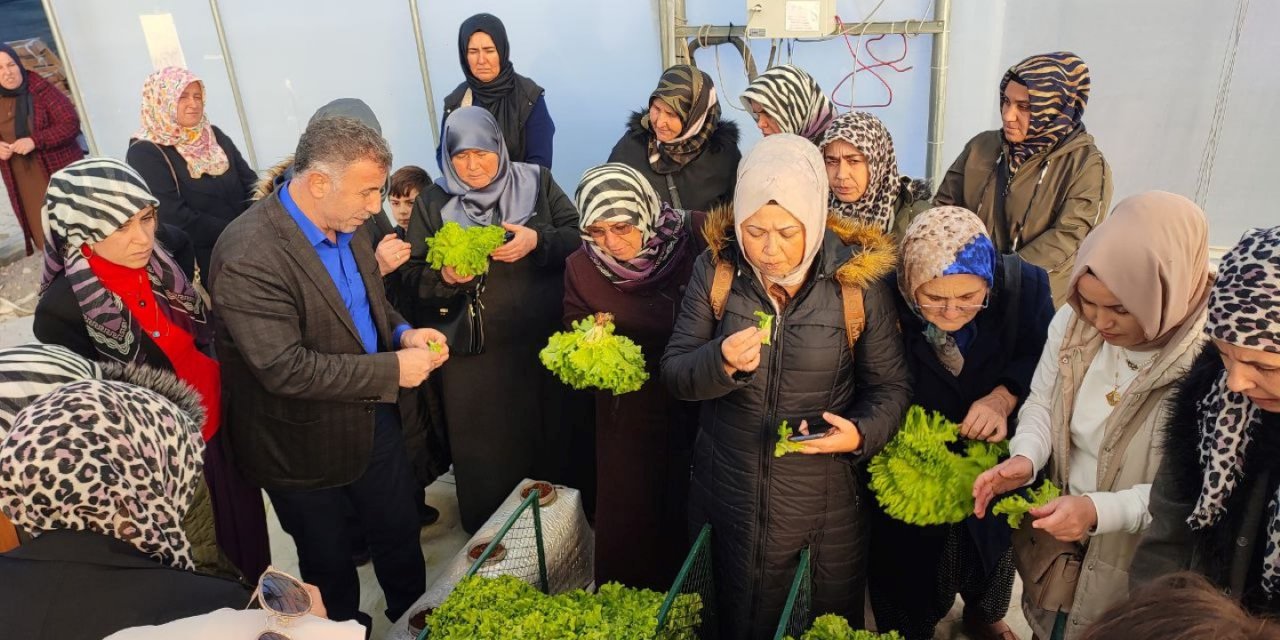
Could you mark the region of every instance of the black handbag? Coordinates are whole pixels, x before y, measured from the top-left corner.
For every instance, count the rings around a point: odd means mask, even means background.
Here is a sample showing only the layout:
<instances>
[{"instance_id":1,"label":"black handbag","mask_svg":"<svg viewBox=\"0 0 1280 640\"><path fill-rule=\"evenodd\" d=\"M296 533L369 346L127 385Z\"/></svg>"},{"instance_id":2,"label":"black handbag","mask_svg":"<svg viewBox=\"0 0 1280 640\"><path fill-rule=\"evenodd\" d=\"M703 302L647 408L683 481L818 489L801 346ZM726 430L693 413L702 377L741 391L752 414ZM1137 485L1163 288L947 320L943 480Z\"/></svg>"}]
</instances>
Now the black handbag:
<instances>
[{"instance_id":1,"label":"black handbag","mask_svg":"<svg viewBox=\"0 0 1280 640\"><path fill-rule=\"evenodd\" d=\"M485 342L483 316L483 305L481 298L485 285L482 277L477 286L450 298L433 300L439 304L428 303L428 308L424 320L425 325L438 330L445 336L451 355L477 355L484 352Z\"/></svg>"}]
</instances>

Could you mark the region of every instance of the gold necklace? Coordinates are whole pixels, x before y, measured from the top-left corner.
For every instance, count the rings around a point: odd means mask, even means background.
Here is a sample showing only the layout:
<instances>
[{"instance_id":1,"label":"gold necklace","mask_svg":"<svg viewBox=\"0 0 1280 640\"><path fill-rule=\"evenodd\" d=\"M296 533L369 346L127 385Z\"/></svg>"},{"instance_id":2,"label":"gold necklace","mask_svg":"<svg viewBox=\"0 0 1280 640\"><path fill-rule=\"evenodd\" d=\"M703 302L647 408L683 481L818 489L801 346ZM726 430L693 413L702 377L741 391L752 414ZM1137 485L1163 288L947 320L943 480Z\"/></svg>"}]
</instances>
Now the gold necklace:
<instances>
[{"instance_id":1,"label":"gold necklace","mask_svg":"<svg viewBox=\"0 0 1280 640\"><path fill-rule=\"evenodd\" d=\"M1134 372L1133 376L1126 380L1126 385L1137 377L1137 373L1140 369L1142 365L1132 362L1122 348L1117 348L1117 364L1113 386L1112 390L1104 395L1110 407L1114 407L1118 405L1123 398L1123 394L1120 390L1120 385L1119 374L1120 376L1119 363L1121 358L1130 371Z\"/></svg>"}]
</instances>

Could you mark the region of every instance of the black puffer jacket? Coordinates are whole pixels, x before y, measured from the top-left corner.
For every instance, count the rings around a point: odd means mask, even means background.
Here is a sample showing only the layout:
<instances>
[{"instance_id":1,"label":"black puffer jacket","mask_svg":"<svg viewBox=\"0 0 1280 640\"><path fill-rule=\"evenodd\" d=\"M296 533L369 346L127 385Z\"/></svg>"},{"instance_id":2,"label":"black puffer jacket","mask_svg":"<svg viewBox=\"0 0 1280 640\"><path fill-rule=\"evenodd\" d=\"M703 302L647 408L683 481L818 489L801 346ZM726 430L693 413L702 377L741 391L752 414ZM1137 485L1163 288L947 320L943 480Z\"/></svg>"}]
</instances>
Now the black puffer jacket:
<instances>
[{"instance_id":1,"label":"black puffer jacket","mask_svg":"<svg viewBox=\"0 0 1280 640\"><path fill-rule=\"evenodd\" d=\"M730 236L732 214L722 209L707 222L709 251L698 259L662 363L662 377L677 399L702 402L690 499L692 527L711 522L722 638L772 638L803 547L810 546L814 578L813 613L838 613L856 624L862 620L867 540L862 512L863 488L859 466L883 447L900 425L909 397L909 382L892 294L881 278L893 269L893 245L883 234L847 221L833 221L809 278L786 309L776 319L772 345L764 348L757 372L731 377L724 372L720 349L724 337L756 323L753 311L772 308L765 292ZM853 420L863 437L861 452L841 456L773 455L778 423L818 418L827 410ZM866 328L852 352L847 344L840 282L864 287ZM708 296L717 255L737 265L722 321L715 321ZM860 247L856 254L846 243Z\"/></svg>"},{"instance_id":2,"label":"black puffer jacket","mask_svg":"<svg viewBox=\"0 0 1280 640\"><path fill-rule=\"evenodd\" d=\"M648 143L652 134L641 125L642 112L634 112L629 120L626 132L611 151L608 161L623 163L637 170L646 177L662 201L685 210L708 211L720 204L731 202L741 153L738 148L739 132L736 123L722 119L698 156L670 176L681 201L677 205L671 194L671 189L666 176L655 171L648 162Z\"/></svg>"}]
</instances>

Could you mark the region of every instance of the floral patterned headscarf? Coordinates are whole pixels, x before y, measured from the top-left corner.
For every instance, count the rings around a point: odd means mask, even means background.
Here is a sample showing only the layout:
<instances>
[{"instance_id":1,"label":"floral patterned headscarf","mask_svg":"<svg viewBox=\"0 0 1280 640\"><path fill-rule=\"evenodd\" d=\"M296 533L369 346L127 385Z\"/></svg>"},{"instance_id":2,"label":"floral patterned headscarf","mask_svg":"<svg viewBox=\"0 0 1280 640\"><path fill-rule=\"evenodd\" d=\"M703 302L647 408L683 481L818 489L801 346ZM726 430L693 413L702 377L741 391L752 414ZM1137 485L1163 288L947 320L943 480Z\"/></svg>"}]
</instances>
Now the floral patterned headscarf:
<instances>
[{"instance_id":1,"label":"floral patterned headscarf","mask_svg":"<svg viewBox=\"0 0 1280 640\"><path fill-rule=\"evenodd\" d=\"M188 86L194 83L200 83L203 90L203 82L188 70L177 67L167 67L150 74L144 84L141 111L141 128L134 134L135 138L152 142L158 145L173 146L186 161L192 178L199 178L205 175L218 176L226 172L230 165L227 155L217 142L206 113L194 127L183 127L178 124L177 113L179 99Z\"/></svg>"}]
</instances>

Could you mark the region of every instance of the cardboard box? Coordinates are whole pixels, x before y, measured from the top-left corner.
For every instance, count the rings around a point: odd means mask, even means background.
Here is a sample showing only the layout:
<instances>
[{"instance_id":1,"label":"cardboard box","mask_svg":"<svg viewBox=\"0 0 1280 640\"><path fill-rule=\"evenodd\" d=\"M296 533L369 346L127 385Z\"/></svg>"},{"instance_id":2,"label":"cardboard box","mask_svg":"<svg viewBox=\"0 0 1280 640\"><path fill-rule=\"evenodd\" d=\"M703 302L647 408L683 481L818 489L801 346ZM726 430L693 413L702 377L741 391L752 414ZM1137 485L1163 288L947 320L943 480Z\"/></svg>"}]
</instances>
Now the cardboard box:
<instances>
[{"instance_id":1,"label":"cardboard box","mask_svg":"<svg viewBox=\"0 0 1280 640\"><path fill-rule=\"evenodd\" d=\"M19 62L28 70L38 73L45 79L56 86L70 98L71 96L63 64L55 53L39 38L31 38L6 43L16 51L21 59Z\"/></svg>"}]
</instances>

